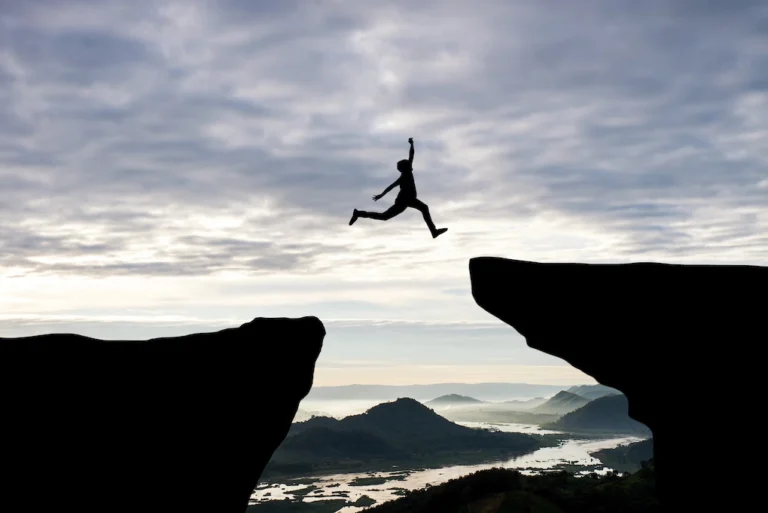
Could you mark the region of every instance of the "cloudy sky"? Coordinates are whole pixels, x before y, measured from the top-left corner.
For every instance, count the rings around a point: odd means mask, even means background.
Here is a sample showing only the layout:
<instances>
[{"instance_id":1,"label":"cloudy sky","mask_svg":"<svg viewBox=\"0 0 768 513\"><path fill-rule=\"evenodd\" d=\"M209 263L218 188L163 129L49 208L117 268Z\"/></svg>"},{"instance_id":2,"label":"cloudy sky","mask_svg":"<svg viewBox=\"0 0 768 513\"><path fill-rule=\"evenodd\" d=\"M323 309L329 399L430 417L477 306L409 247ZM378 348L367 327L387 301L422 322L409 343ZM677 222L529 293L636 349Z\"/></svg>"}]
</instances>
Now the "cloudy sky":
<instances>
[{"instance_id":1,"label":"cloudy sky","mask_svg":"<svg viewBox=\"0 0 768 513\"><path fill-rule=\"evenodd\" d=\"M440 1L263 0L257 1L0 1L0 310L0 337L65 331L111 339L163 336L233 327L258 316L319 316L329 329L315 384L515 381L570 384L594 381L559 360L527 348L520 335L476 306L470 296L467 263L472 256L488 255L540 261L723 263L766 265L768 243L768 3L755 1L654 0ZM370 199L397 178L396 161L407 157L409 136L416 140L415 174L419 193L446 234L433 241L418 212L411 210L386 223L364 219L349 227L352 208L384 210L397 191L376 203Z\"/></svg>"}]
</instances>

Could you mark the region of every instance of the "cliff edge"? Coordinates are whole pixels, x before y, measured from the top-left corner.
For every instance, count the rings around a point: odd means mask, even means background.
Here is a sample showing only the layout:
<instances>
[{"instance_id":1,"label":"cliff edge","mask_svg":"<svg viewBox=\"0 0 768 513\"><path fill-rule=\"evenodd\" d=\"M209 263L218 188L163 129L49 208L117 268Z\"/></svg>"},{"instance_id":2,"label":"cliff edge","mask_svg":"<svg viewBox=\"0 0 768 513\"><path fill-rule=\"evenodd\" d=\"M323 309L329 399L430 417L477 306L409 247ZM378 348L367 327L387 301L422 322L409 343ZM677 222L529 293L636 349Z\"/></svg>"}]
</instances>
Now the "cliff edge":
<instances>
[{"instance_id":1,"label":"cliff edge","mask_svg":"<svg viewBox=\"0 0 768 513\"><path fill-rule=\"evenodd\" d=\"M541 263L491 257L476 257L468 262L473 296L479 306L519 331L529 346L565 360L603 384L621 390L628 399L630 416L653 430L659 501L671 508L691 508L699 500L709 506L728 499L729 487L739 487L739 498L749 504L743 492L747 483L733 471L749 458L748 450L716 446L716 441L736 439L743 429L737 423L724 420L724 413L713 407L711 391L730 396L734 408L757 394L758 358L753 357L764 340L765 292L768 286L768 267L684 265L653 263L607 264ZM685 476L706 469L716 473L719 484L704 494L689 487Z\"/></svg>"},{"instance_id":2,"label":"cliff edge","mask_svg":"<svg viewBox=\"0 0 768 513\"><path fill-rule=\"evenodd\" d=\"M71 509L82 512L149 512L200 511L242 513L264 467L286 435L302 398L309 392L325 333L324 325L316 318L257 318L241 326L219 331L143 341L106 341L66 333L18 338L0 338L0 393L2 397L2 479L0 483L0 509L11 511L42 511L50 509Z\"/></svg>"}]
</instances>

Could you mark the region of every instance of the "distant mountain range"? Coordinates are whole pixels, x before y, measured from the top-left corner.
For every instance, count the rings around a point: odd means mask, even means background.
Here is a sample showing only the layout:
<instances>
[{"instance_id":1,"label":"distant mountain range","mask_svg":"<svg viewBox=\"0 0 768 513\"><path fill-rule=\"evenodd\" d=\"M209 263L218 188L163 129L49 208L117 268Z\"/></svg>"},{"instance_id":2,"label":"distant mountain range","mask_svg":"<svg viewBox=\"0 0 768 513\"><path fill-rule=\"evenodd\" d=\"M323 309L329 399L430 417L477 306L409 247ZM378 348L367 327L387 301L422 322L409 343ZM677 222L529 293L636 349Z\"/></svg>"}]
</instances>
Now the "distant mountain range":
<instances>
[{"instance_id":1,"label":"distant mountain range","mask_svg":"<svg viewBox=\"0 0 768 513\"><path fill-rule=\"evenodd\" d=\"M523 400L510 400L504 401L500 404L515 409L524 410L528 410L544 403L548 400L542 397L536 397L531 399Z\"/></svg>"},{"instance_id":2,"label":"distant mountain range","mask_svg":"<svg viewBox=\"0 0 768 513\"><path fill-rule=\"evenodd\" d=\"M543 413L536 411L536 407L548 401L543 398L536 398L525 400L493 402L485 402L471 397L452 394L426 402L425 405L432 408L442 416L454 422L511 423L532 424L544 424L558 419L561 413ZM549 410L557 410L555 406L560 401L556 399ZM570 411L562 404L558 410ZM562 391L555 395L555 397L561 394L572 395ZM565 402L565 397L560 397L563 401Z\"/></svg>"},{"instance_id":3,"label":"distant mountain range","mask_svg":"<svg viewBox=\"0 0 768 513\"><path fill-rule=\"evenodd\" d=\"M264 476L291 475L336 471L361 471L372 467L389 468L393 465L428 464L436 458L458 461L468 456L476 460L512 457L534 451L543 446L543 438L520 433L508 433L468 428L449 421L426 406L411 398L400 398L395 401L378 405L361 414L338 419L327 417L317 417L292 425L286 438L276 451L264 472Z\"/></svg>"},{"instance_id":4,"label":"distant mountain range","mask_svg":"<svg viewBox=\"0 0 768 513\"><path fill-rule=\"evenodd\" d=\"M462 406L475 405L480 405L485 404L485 402L468 396L464 396L456 394L451 394L438 397L425 403L425 405L432 407Z\"/></svg>"},{"instance_id":5,"label":"distant mountain range","mask_svg":"<svg viewBox=\"0 0 768 513\"><path fill-rule=\"evenodd\" d=\"M566 391L561 391L543 403L531 409L532 412L546 414L555 414L562 415L575 410L587 404L590 400L577 394Z\"/></svg>"},{"instance_id":6,"label":"distant mountain range","mask_svg":"<svg viewBox=\"0 0 768 513\"><path fill-rule=\"evenodd\" d=\"M549 397L569 387L558 385L546 385L519 383L482 383L474 384L452 383L438 384L393 386L387 385L353 385L326 387L313 387L306 398L307 401L320 400L375 400L390 401L402 397L408 397L423 401L427 401L440 396L454 394L472 397L485 401L503 401L513 399L528 399L534 397Z\"/></svg>"},{"instance_id":7,"label":"distant mountain range","mask_svg":"<svg viewBox=\"0 0 768 513\"><path fill-rule=\"evenodd\" d=\"M587 399L592 400L608 395L619 395L623 393L616 389L599 384L594 385L580 385L571 387L566 390L569 392L578 395Z\"/></svg>"},{"instance_id":8,"label":"distant mountain range","mask_svg":"<svg viewBox=\"0 0 768 513\"><path fill-rule=\"evenodd\" d=\"M623 395L608 395L600 397L573 411L564 415L560 419L545 426L546 428L571 432L593 432L635 434L645 436L650 436L650 429L628 416L628 402L627 397Z\"/></svg>"}]
</instances>

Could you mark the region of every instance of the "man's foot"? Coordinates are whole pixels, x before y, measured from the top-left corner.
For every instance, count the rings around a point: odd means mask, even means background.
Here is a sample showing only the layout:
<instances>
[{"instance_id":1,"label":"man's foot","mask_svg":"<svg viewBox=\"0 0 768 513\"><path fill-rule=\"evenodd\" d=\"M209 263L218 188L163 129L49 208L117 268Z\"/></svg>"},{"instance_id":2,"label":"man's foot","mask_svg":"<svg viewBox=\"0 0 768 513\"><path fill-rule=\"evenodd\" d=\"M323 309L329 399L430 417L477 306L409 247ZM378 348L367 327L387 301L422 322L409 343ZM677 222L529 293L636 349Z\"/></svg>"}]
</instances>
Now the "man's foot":
<instances>
[{"instance_id":1,"label":"man's foot","mask_svg":"<svg viewBox=\"0 0 768 513\"><path fill-rule=\"evenodd\" d=\"M440 235L444 233L449 229L446 228L440 228L442 229L437 229L436 231L432 233L433 238L437 238Z\"/></svg>"},{"instance_id":2,"label":"man's foot","mask_svg":"<svg viewBox=\"0 0 768 513\"><path fill-rule=\"evenodd\" d=\"M353 210L353 214L349 222L349 225L351 225L356 222L356 221L358 218L358 211L359 210L355 209Z\"/></svg>"}]
</instances>

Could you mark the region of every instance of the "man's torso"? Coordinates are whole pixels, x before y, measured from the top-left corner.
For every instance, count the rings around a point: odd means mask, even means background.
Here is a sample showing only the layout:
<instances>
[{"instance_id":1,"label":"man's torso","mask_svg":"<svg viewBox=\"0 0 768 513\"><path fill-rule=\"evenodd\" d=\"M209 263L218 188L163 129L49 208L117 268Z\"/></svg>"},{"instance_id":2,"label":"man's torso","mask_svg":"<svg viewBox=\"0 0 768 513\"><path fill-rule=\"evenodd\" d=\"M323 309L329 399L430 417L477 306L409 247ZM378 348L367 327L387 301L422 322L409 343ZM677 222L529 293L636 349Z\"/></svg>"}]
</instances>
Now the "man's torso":
<instances>
[{"instance_id":1,"label":"man's torso","mask_svg":"<svg viewBox=\"0 0 768 513\"><path fill-rule=\"evenodd\" d=\"M416 199L417 193L412 170L411 172L402 172L400 180L400 191L398 195L398 200Z\"/></svg>"}]
</instances>

